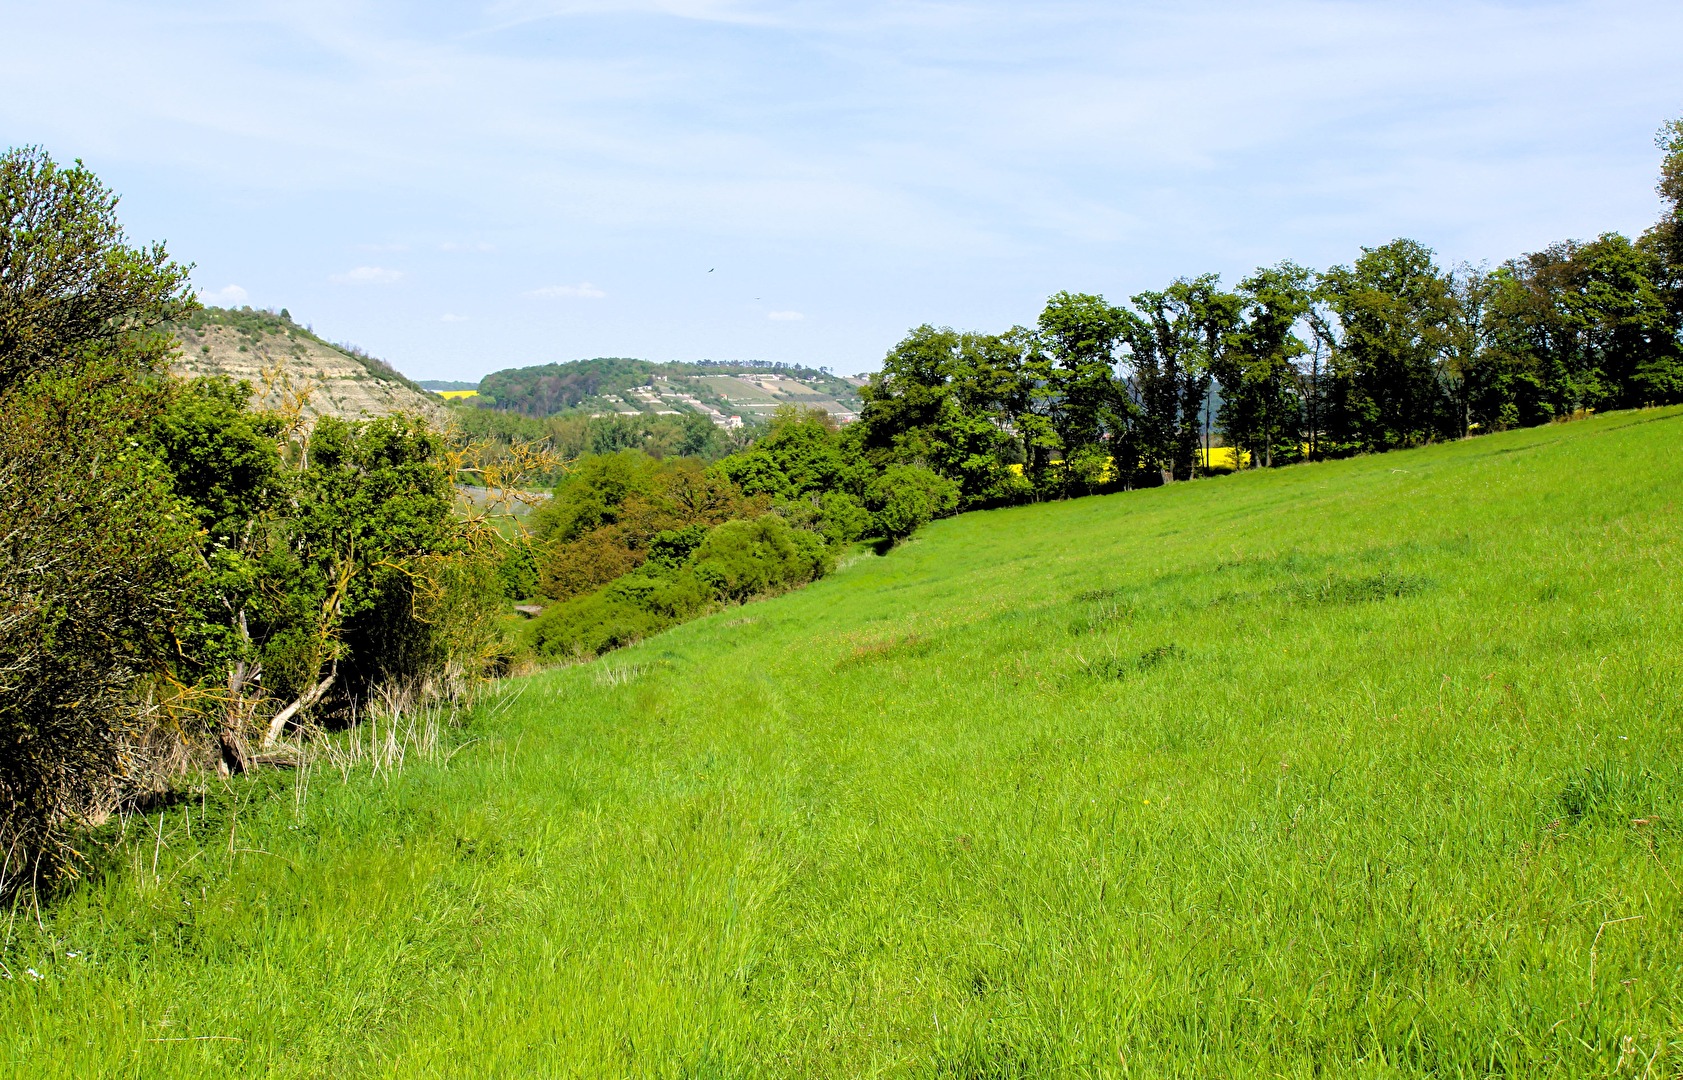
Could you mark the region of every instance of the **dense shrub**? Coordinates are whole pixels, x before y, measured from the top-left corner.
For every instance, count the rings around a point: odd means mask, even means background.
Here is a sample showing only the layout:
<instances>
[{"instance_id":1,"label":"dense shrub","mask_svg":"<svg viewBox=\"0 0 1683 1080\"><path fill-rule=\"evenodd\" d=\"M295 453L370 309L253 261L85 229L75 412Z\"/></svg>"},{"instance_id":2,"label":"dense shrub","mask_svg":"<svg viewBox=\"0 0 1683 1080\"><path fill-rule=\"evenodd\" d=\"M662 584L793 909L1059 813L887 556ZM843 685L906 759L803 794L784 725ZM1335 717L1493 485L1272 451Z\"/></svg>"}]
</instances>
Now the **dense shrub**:
<instances>
[{"instance_id":1,"label":"dense shrub","mask_svg":"<svg viewBox=\"0 0 1683 1080\"><path fill-rule=\"evenodd\" d=\"M724 604L736 603L806 584L827 572L833 563L830 550L816 533L791 527L780 515L768 513L753 519L730 521L704 532L696 526L659 533L643 566L594 592L554 605L534 622L531 641L536 652L547 657L584 657L624 645Z\"/></svg>"},{"instance_id":2,"label":"dense shrub","mask_svg":"<svg viewBox=\"0 0 1683 1080\"><path fill-rule=\"evenodd\" d=\"M752 520L730 521L711 531L695 551L691 559L695 574L721 601L740 602L750 598L784 590L816 579L829 569L829 555L821 538L810 532L791 528L779 515L767 514Z\"/></svg>"},{"instance_id":3,"label":"dense shrub","mask_svg":"<svg viewBox=\"0 0 1683 1080\"><path fill-rule=\"evenodd\" d=\"M834 420L820 411L784 407L772 419L770 432L747 450L719 461L713 469L749 496L762 495L778 500L794 500L814 493L861 490L871 471L845 433L837 430Z\"/></svg>"},{"instance_id":4,"label":"dense shrub","mask_svg":"<svg viewBox=\"0 0 1683 1080\"><path fill-rule=\"evenodd\" d=\"M650 554L650 546L661 533L698 525L705 528L736 518L763 512L768 500L746 498L730 481L692 458L657 460L636 450L582 458L556 490L553 500L534 516L541 591L554 599L565 599L592 591L641 566Z\"/></svg>"},{"instance_id":5,"label":"dense shrub","mask_svg":"<svg viewBox=\"0 0 1683 1080\"><path fill-rule=\"evenodd\" d=\"M874 531L890 542L906 538L929 521L953 511L959 502L959 486L922 465L892 465L870 484L866 491L865 505L871 511Z\"/></svg>"},{"instance_id":6,"label":"dense shrub","mask_svg":"<svg viewBox=\"0 0 1683 1080\"><path fill-rule=\"evenodd\" d=\"M131 768L131 751L151 718L136 690L174 659L177 646L170 630L202 579L194 516L172 496L169 476L137 442L155 395L122 373L107 369L31 380L0 395L0 856L10 860L5 878L43 854L46 862L30 869L51 872L65 851L57 832L80 813L110 803Z\"/></svg>"},{"instance_id":7,"label":"dense shrub","mask_svg":"<svg viewBox=\"0 0 1683 1080\"><path fill-rule=\"evenodd\" d=\"M540 656L555 658L583 657L597 654L631 643L703 612L714 603L714 596L689 567L677 568L654 565L627 575L596 592L554 605L532 624L531 645Z\"/></svg>"}]
</instances>

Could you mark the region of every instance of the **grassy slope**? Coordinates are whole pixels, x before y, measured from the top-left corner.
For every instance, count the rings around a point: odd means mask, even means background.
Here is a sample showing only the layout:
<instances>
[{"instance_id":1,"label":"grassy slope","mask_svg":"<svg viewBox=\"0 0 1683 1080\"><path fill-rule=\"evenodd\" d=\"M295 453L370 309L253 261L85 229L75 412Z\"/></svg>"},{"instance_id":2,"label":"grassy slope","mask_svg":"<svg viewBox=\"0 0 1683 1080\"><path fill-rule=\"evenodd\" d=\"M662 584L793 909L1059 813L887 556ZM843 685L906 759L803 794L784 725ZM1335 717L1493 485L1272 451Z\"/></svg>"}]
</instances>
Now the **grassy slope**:
<instances>
[{"instance_id":1,"label":"grassy slope","mask_svg":"<svg viewBox=\"0 0 1683 1080\"><path fill-rule=\"evenodd\" d=\"M16 917L0 997L7 1063L34 1076L115 1074L788 1075L1309 1075L1314 1065L1359 1073L1635 1075L1681 1069L1683 783L1677 770L1683 414L1672 410L1615 416L1394 455L950 519L886 558L865 558L803 592L691 624L601 662L516 682L448 766L411 763L398 777L316 777L301 804L290 775L241 786L237 831L226 792L184 809L129 826L148 837L45 918ZM210 1034L244 1041L147 1042Z\"/></svg>"}]
</instances>

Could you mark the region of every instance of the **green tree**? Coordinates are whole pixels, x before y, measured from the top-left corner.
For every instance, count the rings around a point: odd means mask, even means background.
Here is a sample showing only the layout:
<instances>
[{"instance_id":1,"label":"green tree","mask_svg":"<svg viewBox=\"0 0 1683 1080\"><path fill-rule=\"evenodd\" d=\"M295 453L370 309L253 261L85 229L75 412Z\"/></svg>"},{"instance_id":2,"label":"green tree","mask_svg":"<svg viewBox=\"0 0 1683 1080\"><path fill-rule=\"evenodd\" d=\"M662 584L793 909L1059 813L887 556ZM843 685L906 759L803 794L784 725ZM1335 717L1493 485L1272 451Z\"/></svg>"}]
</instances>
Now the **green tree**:
<instances>
[{"instance_id":1,"label":"green tree","mask_svg":"<svg viewBox=\"0 0 1683 1080\"><path fill-rule=\"evenodd\" d=\"M0 154L0 583L0 849L49 874L65 860L65 824L121 792L131 765L128 749L151 718L136 690L167 667L176 646L169 625L200 582L195 519L172 495L168 477L141 445L168 396L151 376L168 353L156 327L192 308L185 269L169 261L162 247L132 249L115 217L116 198L80 165L63 169L38 148Z\"/></svg>"},{"instance_id":2,"label":"green tree","mask_svg":"<svg viewBox=\"0 0 1683 1080\"><path fill-rule=\"evenodd\" d=\"M189 269L170 260L162 244L132 248L116 216L117 197L79 163L65 169L39 148L15 148L0 156L0 390L37 374L78 371L99 356L135 372L155 370L167 359L171 345L162 335L148 332L163 324L186 316L196 305L188 282Z\"/></svg>"},{"instance_id":3,"label":"green tree","mask_svg":"<svg viewBox=\"0 0 1683 1080\"><path fill-rule=\"evenodd\" d=\"M777 500L795 500L812 493L839 490L858 491L866 474L856 454L849 453L833 419L821 410L806 410L785 406L774 415L770 431L749 450L729 456L712 467L748 496L765 495Z\"/></svg>"},{"instance_id":4,"label":"green tree","mask_svg":"<svg viewBox=\"0 0 1683 1080\"><path fill-rule=\"evenodd\" d=\"M1103 485L1106 476L1132 476L1134 465L1128 442L1135 407L1117 383L1117 367L1124 345L1140 331L1141 323L1131 312L1108 303L1102 296L1060 292L1049 298L1037 322L1036 348L1025 366L1031 403L1055 437L1064 468L1050 471L1051 447L1032 446L1029 469L1039 488L1061 494L1082 493ZM1121 460L1113 461L1117 449L1124 448Z\"/></svg>"},{"instance_id":5,"label":"green tree","mask_svg":"<svg viewBox=\"0 0 1683 1080\"><path fill-rule=\"evenodd\" d=\"M1295 332L1313 304L1312 272L1287 261L1274 268L1261 269L1240 283L1238 294L1244 306L1243 318L1210 360L1221 387L1220 423L1231 447L1249 452L1254 465L1268 467L1301 457L1303 413L1296 362L1311 350Z\"/></svg>"},{"instance_id":6,"label":"green tree","mask_svg":"<svg viewBox=\"0 0 1683 1080\"><path fill-rule=\"evenodd\" d=\"M1641 244L1657 258L1659 269L1657 284L1665 295L1671 315L1674 330L1683 331L1683 117L1664 124L1656 142L1663 155L1659 179L1656 190L1665 206L1661 219L1643 235Z\"/></svg>"},{"instance_id":7,"label":"green tree","mask_svg":"<svg viewBox=\"0 0 1683 1080\"><path fill-rule=\"evenodd\" d=\"M866 404L860 423L862 446L880 465L923 463L958 484L965 508L1010 503L1028 495L1028 484L1010 468L1027 460L1024 443L1049 445L1044 432L1028 414L1029 394L1022 370L1023 349L1019 337L956 332L927 326L916 328L886 356L882 369L861 392Z\"/></svg>"},{"instance_id":8,"label":"green tree","mask_svg":"<svg viewBox=\"0 0 1683 1080\"><path fill-rule=\"evenodd\" d=\"M1196 475L1199 445L1206 442L1212 380L1217 369L1223 366L1241 315L1243 299L1220 289L1218 275L1178 280L1163 291L1146 291L1132 298L1144 318L1131 324L1127 387L1138 408L1137 441L1141 468L1164 482Z\"/></svg>"},{"instance_id":9,"label":"green tree","mask_svg":"<svg viewBox=\"0 0 1683 1080\"><path fill-rule=\"evenodd\" d=\"M1508 262L1495 276L1491 300L1493 361L1506 378L1506 398L1484 406L1484 413L1503 407L1503 417L1524 424L1581 410L1627 407L1669 398L1665 388L1679 373L1679 350L1673 318L1660 286L1665 271L1651 246L1636 245L1615 232L1588 243L1564 242Z\"/></svg>"},{"instance_id":10,"label":"green tree","mask_svg":"<svg viewBox=\"0 0 1683 1080\"><path fill-rule=\"evenodd\" d=\"M1417 444L1455 431L1455 409L1444 384L1442 367L1456 310L1449 280L1434 263L1432 251L1412 240L1400 239L1377 248L1366 248L1352 267L1335 267L1322 276L1321 293L1338 321L1338 350L1332 359L1344 384L1343 432L1356 449L1376 451Z\"/></svg>"}]
</instances>

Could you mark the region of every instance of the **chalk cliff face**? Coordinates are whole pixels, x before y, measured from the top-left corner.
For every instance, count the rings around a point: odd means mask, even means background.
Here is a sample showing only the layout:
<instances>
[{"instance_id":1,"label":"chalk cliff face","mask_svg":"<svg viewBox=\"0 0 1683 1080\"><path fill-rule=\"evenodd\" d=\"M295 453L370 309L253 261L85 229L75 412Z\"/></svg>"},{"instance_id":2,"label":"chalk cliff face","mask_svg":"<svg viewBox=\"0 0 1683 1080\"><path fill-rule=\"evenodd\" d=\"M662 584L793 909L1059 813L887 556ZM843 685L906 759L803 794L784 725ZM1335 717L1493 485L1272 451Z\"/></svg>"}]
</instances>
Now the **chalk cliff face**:
<instances>
[{"instance_id":1,"label":"chalk cliff face","mask_svg":"<svg viewBox=\"0 0 1683 1080\"><path fill-rule=\"evenodd\" d=\"M185 377L220 375L252 384L254 405L266 409L283 408L301 397L300 411L308 417L331 415L347 419L367 419L399 412L439 415L442 407L437 397L419 388L383 362L326 342L282 313L208 308L175 329L182 350L171 370Z\"/></svg>"}]
</instances>

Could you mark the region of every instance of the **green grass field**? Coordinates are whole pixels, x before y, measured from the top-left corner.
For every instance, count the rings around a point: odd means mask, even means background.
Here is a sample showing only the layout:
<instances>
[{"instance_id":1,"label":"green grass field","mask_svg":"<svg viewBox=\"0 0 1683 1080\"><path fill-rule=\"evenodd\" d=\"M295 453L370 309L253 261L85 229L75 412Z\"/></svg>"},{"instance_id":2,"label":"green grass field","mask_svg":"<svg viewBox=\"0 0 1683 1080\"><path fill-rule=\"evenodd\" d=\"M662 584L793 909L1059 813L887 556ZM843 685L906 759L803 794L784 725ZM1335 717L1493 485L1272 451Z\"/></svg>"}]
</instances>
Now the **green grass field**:
<instances>
[{"instance_id":1,"label":"green grass field","mask_svg":"<svg viewBox=\"0 0 1683 1080\"><path fill-rule=\"evenodd\" d=\"M1416 451L947 519L885 557L860 556L806 591L714 615L594 663L509 682L448 736L455 756L411 754L402 770L270 772L129 822L98 877L42 911L11 912L0 987L4 1060L14 1075L49 1076L1306 1076L1676 1076L1683 1072L1683 689L1683 411L1621 414Z\"/></svg>"}]
</instances>

